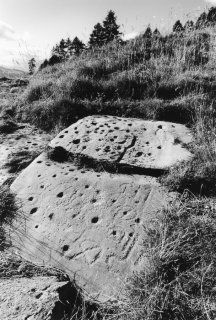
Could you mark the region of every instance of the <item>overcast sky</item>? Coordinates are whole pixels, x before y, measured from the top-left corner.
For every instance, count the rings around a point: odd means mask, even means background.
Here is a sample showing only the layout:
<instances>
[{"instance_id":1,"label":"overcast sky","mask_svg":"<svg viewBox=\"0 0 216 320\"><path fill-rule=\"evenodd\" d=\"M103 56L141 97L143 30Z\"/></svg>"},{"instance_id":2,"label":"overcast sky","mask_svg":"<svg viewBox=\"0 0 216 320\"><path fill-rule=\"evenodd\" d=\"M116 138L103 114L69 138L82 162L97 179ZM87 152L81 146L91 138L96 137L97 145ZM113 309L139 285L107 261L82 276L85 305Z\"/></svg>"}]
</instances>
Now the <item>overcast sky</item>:
<instances>
[{"instance_id":1,"label":"overcast sky","mask_svg":"<svg viewBox=\"0 0 216 320\"><path fill-rule=\"evenodd\" d=\"M181 19L184 23L187 18L196 18L202 11L208 7L216 4L216 0L0 0L0 65L22 68L31 56L41 59L48 56L52 47L63 38L69 37L72 39L77 36L86 43L94 25L98 22L102 22L107 13L110 9L114 10L117 16L117 21L126 38L131 37L138 33L142 32L149 23L153 27L157 27L163 32L168 31L176 20Z\"/></svg>"}]
</instances>

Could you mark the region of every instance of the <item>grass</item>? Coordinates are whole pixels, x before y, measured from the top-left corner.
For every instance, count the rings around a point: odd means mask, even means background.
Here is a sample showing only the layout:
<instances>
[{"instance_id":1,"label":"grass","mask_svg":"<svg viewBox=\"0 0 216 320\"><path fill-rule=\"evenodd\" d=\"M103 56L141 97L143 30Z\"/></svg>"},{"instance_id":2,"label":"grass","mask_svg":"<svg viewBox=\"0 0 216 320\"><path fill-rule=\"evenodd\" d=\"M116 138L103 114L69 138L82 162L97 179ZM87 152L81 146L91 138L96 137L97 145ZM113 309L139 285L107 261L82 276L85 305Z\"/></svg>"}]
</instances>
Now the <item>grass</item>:
<instances>
[{"instance_id":1,"label":"grass","mask_svg":"<svg viewBox=\"0 0 216 320\"><path fill-rule=\"evenodd\" d=\"M0 250L1 250L8 246L8 241L5 233L4 226L6 224L11 224L13 218L17 212L17 206L15 202L14 196L10 191L8 186L1 186L0 189Z\"/></svg>"},{"instance_id":2,"label":"grass","mask_svg":"<svg viewBox=\"0 0 216 320\"><path fill-rule=\"evenodd\" d=\"M196 31L183 35L172 35L165 37L152 37L150 50L149 43L141 36L122 45L115 42L111 43L104 47L83 53L80 57L72 58L68 61L46 68L39 72L32 78L28 87L20 99L18 111L20 119L26 119L46 130L52 130L55 126L64 127L87 115L94 114L105 114L138 117L145 119L171 120L173 119L182 123L191 123L191 114L194 110L193 100L190 104L190 97L215 91L215 73L211 47L214 41L214 33L209 29L204 31ZM187 103L181 102L184 97ZM175 116L172 110L172 105L175 110ZM149 53L147 58L145 52Z\"/></svg>"},{"instance_id":3,"label":"grass","mask_svg":"<svg viewBox=\"0 0 216 320\"><path fill-rule=\"evenodd\" d=\"M194 120L193 129L195 139L190 148L194 156L189 162L181 163L172 168L168 174L168 175L162 178L162 182L169 187L170 190L182 192L186 189L190 190L193 194L207 196L214 196L216 189L216 167L215 163L216 153L216 131L215 122L216 102L215 98L213 99L204 96L197 105L195 115L196 119Z\"/></svg>"},{"instance_id":4,"label":"grass","mask_svg":"<svg viewBox=\"0 0 216 320\"><path fill-rule=\"evenodd\" d=\"M166 211L161 219L158 219L152 223L151 229L148 229L149 241L143 245L149 254L151 260L151 264L150 268L145 270L129 279L125 289L124 299L120 299L114 306L111 306L112 314L109 319L160 320L205 320L214 319L216 315L215 305L216 289L216 214L215 201L211 202L207 199L195 198L187 195L187 197L181 199Z\"/></svg>"}]
</instances>

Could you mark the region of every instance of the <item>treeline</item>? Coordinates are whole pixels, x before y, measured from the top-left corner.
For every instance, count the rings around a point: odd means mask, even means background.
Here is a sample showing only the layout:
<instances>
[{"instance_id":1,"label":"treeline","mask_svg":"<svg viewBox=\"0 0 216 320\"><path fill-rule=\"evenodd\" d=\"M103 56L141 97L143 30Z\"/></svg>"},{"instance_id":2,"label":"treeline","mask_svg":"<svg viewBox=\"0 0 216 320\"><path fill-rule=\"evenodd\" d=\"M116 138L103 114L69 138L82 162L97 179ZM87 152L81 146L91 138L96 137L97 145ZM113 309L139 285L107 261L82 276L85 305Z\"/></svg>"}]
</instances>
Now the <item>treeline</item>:
<instances>
[{"instance_id":1,"label":"treeline","mask_svg":"<svg viewBox=\"0 0 216 320\"><path fill-rule=\"evenodd\" d=\"M208 27L214 27L216 24L216 7L211 7L207 13L205 12L202 13L195 22L191 20L189 20L183 25L180 20L177 20L173 27L173 32L180 32L196 30L201 29Z\"/></svg>"},{"instance_id":2,"label":"treeline","mask_svg":"<svg viewBox=\"0 0 216 320\"><path fill-rule=\"evenodd\" d=\"M71 42L71 38L63 39L57 44L53 48L51 52L51 58L48 60L46 60L41 64L40 69L42 69L49 65L53 65L66 60L70 57L74 55L76 56L80 55L84 51L90 49L94 47L100 47L115 39L121 42L121 33L119 30L120 26L116 22L117 18L114 11L110 10L102 23L97 23L94 27L89 39L87 46L76 36Z\"/></svg>"},{"instance_id":3,"label":"treeline","mask_svg":"<svg viewBox=\"0 0 216 320\"><path fill-rule=\"evenodd\" d=\"M127 41L123 41L121 37L122 34L119 30L120 27L117 23L117 18L114 11L110 10L102 23L97 23L94 27L87 44L85 44L76 36L72 41L70 38L64 39L54 46L51 52L51 58L43 62L40 67L41 70L47 66L65 61L72 56L78 56L85 51L96 47L100 47L114 40L123 45L127 44ZM142 47L145 51L145 59L148 60L152 57L162 53L171 56L173 51L172 44L177 34L180 38L185 32L189 32L195 30L200 30L207 27L212 27L216 25L216 7L211 7L207 13L203 12L196 21L189 20L183 25L180 20L177 20L173 26L172 33L167 36L162 36L157 28L152 31L149 25L141 37L144 44ZM193 57L195 63L207 63L207 58L206 53L209 49L209 36L201 33L194 41L196 46L194 50ZM202 53L204 48L204 54Z\"/></svg>"}]
</instances>

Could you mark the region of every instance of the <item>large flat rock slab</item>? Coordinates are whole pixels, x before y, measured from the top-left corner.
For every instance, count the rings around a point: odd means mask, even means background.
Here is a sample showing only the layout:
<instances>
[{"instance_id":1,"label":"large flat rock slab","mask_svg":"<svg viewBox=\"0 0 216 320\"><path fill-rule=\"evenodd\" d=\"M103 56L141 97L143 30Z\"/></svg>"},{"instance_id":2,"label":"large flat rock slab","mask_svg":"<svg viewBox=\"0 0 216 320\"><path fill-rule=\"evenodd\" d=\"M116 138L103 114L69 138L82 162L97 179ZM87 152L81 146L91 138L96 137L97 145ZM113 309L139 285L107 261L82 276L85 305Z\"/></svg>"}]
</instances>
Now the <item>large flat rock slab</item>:
<instances>
[{"instance_id":1,"label":"large flat rock slab","mask_svg":"<svg viewBox=\"0 0 216 320\"><path fill-rule=\"evenodd\" d=\"M187 160L191 157L191 153L184 147L192 141L192 135L189 129L180 124L165 122L146 121L139 119L122 118L109 116L91 116L83 119L72 125L68 128L59 133L59 135L51 141L50 146L52 148L60 147L69 153L83 155L100 160L105 160L111 162L149 169L166 169L180 161Z\"/></svg>"},{"instance_id":2,"label":"large flat rock slab","mask_svg":"<svg viewBox=\"0 0 216 320\"><path fill-rule=\"evenodd\" d=\"M26 169L20 175L11 186L11 190L15 193L20 210L12 227L11 235L13 246L24 258L36 263L58 267L63 270L74 279L91 295L101 300L106 300L115 296L127 276L136 270L142 269L149 263L144 247L146 239L145 229L168 202L168 195L155 178L143 176L129 176L83 170L79 170L69 162L63 163L54 162L48 159L46 154L42 154Z\"/></svg>"}]
</instances>

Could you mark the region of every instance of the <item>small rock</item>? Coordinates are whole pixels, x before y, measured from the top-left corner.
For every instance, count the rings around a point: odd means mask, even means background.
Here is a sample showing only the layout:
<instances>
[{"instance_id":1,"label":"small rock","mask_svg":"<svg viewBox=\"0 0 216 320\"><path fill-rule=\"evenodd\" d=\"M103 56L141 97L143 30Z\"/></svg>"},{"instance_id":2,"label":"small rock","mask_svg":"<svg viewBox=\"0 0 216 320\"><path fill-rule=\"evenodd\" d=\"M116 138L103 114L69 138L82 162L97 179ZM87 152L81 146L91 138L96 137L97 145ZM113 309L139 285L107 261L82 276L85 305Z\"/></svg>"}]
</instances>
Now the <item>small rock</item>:
<instances>
[{"instance_id":1,"label":"small rock","mask_svg":"<svg viewBox=\"0 0 216 320\"><path fill-rule=\"evenodd\" d=\"M18 93L19 92L19 88L17 87L13 87L10 89L10 93Z\"/></svg>"},{"instance_id":2,"label":"small rock","mask_svg":"<svg viewBox=\"0 0 216 320\"><path fill-rule=\"evenodd\" d=\"M64 319L64 317L71 314L76 302L76 298L81 304L81 300L80 296L73 285L69 282L58 282L55 277L35 277L31 278L23 278L1 279L0 284L0 289L1 293L0 298L0 320L23 320L27 319L32 320L45 320Z\"/></svg>"}]
</instances>

